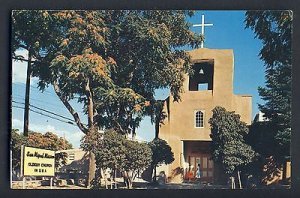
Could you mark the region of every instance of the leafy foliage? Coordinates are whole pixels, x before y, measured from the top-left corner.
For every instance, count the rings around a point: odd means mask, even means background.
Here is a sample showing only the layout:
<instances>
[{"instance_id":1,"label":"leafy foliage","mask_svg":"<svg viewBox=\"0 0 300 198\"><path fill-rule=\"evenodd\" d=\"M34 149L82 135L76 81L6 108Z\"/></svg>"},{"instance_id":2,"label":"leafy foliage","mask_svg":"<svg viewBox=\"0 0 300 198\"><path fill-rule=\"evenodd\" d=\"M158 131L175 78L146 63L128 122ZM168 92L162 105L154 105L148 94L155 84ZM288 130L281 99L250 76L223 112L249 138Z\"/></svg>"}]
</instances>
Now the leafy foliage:
<instances>
[{"instance_id":1,"label":"leafy foliage","mask_svg":"<svg viewBox=\"0 0 300 198\"><path fill-rule=\"evenodd\" d=\"M250 145L251 145L254 150L262 156L267 157L271 156L275 153L277 153L280 148L278 146L277 142L275 138L276 132L276 126L271 125L267 122L254 122L249 128L249 133L246 137L246 142Z\"/></svg>"},{"instance_id":2,"label":"leafy foliage","mask_svg":"<svg viewBox=\"0 0 300 198\"><path fill-rule=\"evenodd\" d=\"M27 140L26 146L34 147L44 149L52 150L56 151L61 150L70 149L72 148L72 144L70 143L62 137L59 137L55 134L51 132L47 132L44 134L43 134L36 132L31 132L28 137Z\"/></svg>"},{"instance_id":3,"label":"leafy foliage","mask_svg":"<svg viewBox=\"0 0 300 198\"><path fill-rule=\"evenodd\" d=\"M129 171L131 170L132 171L136 173L145 170L145 168L149 167L151 162L152 158L151 159L152 153L151 148L145 143L140 143L136 141L126 140L125 143L126 151L127 149L126 155L126 159L125 163L124 170Z\"/></svg>"},{"instance_id":4,"label":"leafy foliage","mask_svg":"<svg viewBox=\"0 0 300 198\"><path fill-rule=\"evenodd\" d=\"M174 160L174 153L173 153L171 148L166 141L159 138L155 138L155 139L148 143L148 144L152 151L152 157L151 168L154 175L153 176L153 181L156 181L156 167L163 164L171 164Z\"/></svg>"},{"instance_id":5,"label":"leafy foliage","mask_svg":"<svg viewBox=\"0 0 300 198\"><path fill-rule=\"evenodd\" d=\"M248 128L246 123L240 121L240 117L238 114L234 114L234 112L228 112L225 108L217 106L212 110L213 114L209 121L211 127L212 149L212 157L214 161L222 165L223 169L227 174L231 174L235 171L241 167L246 165L251 162L254 157L255 157L255 153L250 146L246 144L244 138L248 132Z\"/></svg>"},{"instance_id":6,"label":"leafy foliage","mask_svg":"<svg viewBox=\"0 0 300 198\"><path fill-rule=\"evenodd\" d=\"M82 137L80 146L83 150L87 151L90 151L94 153L98 150L103 146L103 133L101 133L98 131L94 129L95 130L90 131L90 133Z\"/></svg>"},{"instance_id":7,"label":"leafy foliage","mask_svg":"<svg viewBox=\"0 0 300 198\"><path fill-rule=\"evenodd\" d=\"M96 149L95 154L97 165L105 170L105 169L109 168L113 170L116 169L121 169L123 168L125 164L126 154L126 148L124 144L125 138L124 136L114 131L108 131L104 133L102 143L98 145L101 145L101 147Z\"/></svg>"},{"instance_id":8,"label":"leafy foliage","mask_svg":"<svg viewBox=\"0 0 300 198\"><path fill-rule=\"evenodd\" d=\"M281 149L278 145L278 143L275 137L277 132L276 126L272 125L265 121L263 122L253 122L249 129L249 133L245 139L247 144L251 145L251 146L258 154L256 159L253 163L249 164L246 171L257 177L264 183L268 180L274 179L274 176L280 176L280 170L279 168L281 163L276 160L278 155L281 155Z\"/></svg>"},{"instance_id":9,"label":"leafy foliage","mask_svg":"<svg viewBox=\"0 0 300 198\"><path fill-rule=\"evenodd\" d=\"M189 25L185 19L193 13L189 11L141 11L137 10L123 11L118 10L96 11L13 11L13 27L18 27L19 24L30 24L30 26L22 25L19 29L13 28L14 33L12 39L14 44L13 52L25 43L35 44L34 38L42 40L42 45L33 49L34 62L32 68L34 76L39 77L39 86L41 90L52 83L57 94L74 118L79 128L86 133L94 127L108 129L112 128L122 134L129 133L135 130L144 115L153 113L154 97L154 91L159 88L170 88L175 100L179 100L182 87L184 73L190 72L190 58L180 47L188 45L196 48L202 39L189 30ZM88 128L83 123L68 101L78 96L78 102L83 103L85 112L88 116ZM23 35L33 29L38 31L33 34ZM33 18L39 21L35 24ZM43 35L47 35L44 39Z\"/></svg>"},{"instance_id":10,"label":"leafy foliage","mask_svg":"<svg viewBox=\"0 0 300 198\"><path fill-rule=\"evenodd\" d=\"M104 134L95 131L94 134L90 133L83 138L81 146L84 150L91 151L95 154L98 175L96 176L95 180L99 182L101 177L100 173L100 169L104 170L109 169L113 171L117 170L122 171L130 172L133 174L129 175L131 183L135 177L138 172L144 170L150 165L152 153L150 147L145 143L139 143L139 142L126 139L126 136L119 133L113 130L109 130L104 132ZM93 185L99 185L95 181Z\"/></svg>"},{"instance_id":11,"label":"leafy foliage","mask_svg":"<svg viewBox=\"0 0 300 198\"><path fill-rule=\"evenodd\" d=\"M261 151L267 150L270 148L274 151L268 154L274 156L278 162L284 161L286 157L290 156L291 119L291 99L292 95L291 90L291 70L292 62L291 53L292 55L291 46L292 22L292 11L264 11L260 12L254 11L248 11L246 14L246 27L252 29L260 40L262 40L263 46L259 54L261 59L265 62L266 72L266 87L259 87L259 93L263 100L265 100L265 104L260 104L259 107L269 121L268 126L274 130L271 137L267 133L265 137L275 141L271 144L265 144Z\"/></svg>"},{"instance_id":12,"label":"leafy foliage","mask_svg":"<svg viewBox=\"0 0 300 198\"><path fill-rule=\"evenodd\" d=\"M19 134L18 129L12 129L11 134L11 141L12 159L12 168L14 169L18 169L20 168L21 152L21 145L23 145L26 141L26 137L23 136Z\"/></svg>"},{"instance_id":13,"label":"leafy foliage","mask_svg":"<svg viewBox=\"0 0 300 198\"><path fill-rule=\"evenodd\" d=\"M13 169L18 169L20 168L21 152L21 145L43 149L46 149L56 151L60 150L71 149L72 148L72 144L68 142L68 141L61 137L59 137L55 134L51 132L47 132L44 134L39 133L30 131L28 135L28 137L26 137L19 133L17 129L12 129L11 139L12 141L12 155ZM67 154L63 152L55 154L55 159L56 167L57 167L66 163L67 158Z\"/></svg>"},{"instance_id":14,"label":"leafy foliage","mask_svg":"<svg viewBox=\"0 0 300 198\"><path fill-rule=\"evenodd\" d=\"M49 45L49 42L53 42L53 38L57 37L55 29L56 25L55 21L52 21L47 12L43 11L34 10L28 11L24 10L12 11L12 38L11 42L12 50L12 58L23 58L25 57L16 56L15 51L21 48L28 50L31 54L31 55L37 59L43 56L45 48Z\"/></svg>"},{"instance_id":15,"label":"leafy foliage","mask_svg":"<svg viewBox=\"0 0 300 198\"><path fill-rule=\"evenodd\" d=\"M171 148L166 141L159 138L156 138L150 142L149 141L149 145L152 151L152 163L154 167L155 167L162 164L171 164L174 160L174 155L171 149Z\"/></svg>"},{"instance_id":16,"label":"leafy foliage","mask_svg":"<svg viewBox=\"0 0 300 198\"><path fill-rule=\"evenodd\" d=\"M159 130L161 126L162 125L164 124L164 120L167 116L165 110L164 112L164 108L165 100L157 100L152 106L151 110L149 111L152 111L151 116L151 122L155 124L155 138L158 138L159 136Z\"/></svg>"}]
</instances>

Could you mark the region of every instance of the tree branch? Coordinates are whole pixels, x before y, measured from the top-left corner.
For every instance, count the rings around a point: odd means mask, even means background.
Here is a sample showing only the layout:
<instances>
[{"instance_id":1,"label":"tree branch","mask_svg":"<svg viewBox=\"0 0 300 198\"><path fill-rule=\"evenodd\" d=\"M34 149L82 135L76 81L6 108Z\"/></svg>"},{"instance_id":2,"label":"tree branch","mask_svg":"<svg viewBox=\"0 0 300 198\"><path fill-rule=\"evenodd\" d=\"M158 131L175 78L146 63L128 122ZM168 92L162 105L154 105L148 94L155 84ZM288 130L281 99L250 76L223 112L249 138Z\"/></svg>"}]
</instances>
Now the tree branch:
<instances>
[{"instance_id":1,"label":"tree branch","mask_svg":"<svg viewBox=\"0 0 300 198\"><path fill-rule=\"evenodd\" d=\"M137 172L134 174L135 171L132 171L132 180L136 180L135 179L137 175Z\"/></svg>"},{"instance_id":2,"label":"tree branch","mask_svg":"<svg viewBox=\"0 0 300 198\"><path fill-rule=\"evenodd\" d=\"M61 93L61 91L56 81L54 81L53 84L54 89L57 95L60 99L71 114L73 117L77 125L82 132L86 134L88 133L88 128L85 127L82 123L77 112L75 111L68 101Z\"/></svg>"},{"instance_id":3,"label":"tree branch","mask_svg":"<svg viewBox=\"0 0 300 198\"><path fill-rule=\"evenodd\" d=\"M22 61L29 62L29 61L29 60L24 58L18 57L14 57L16 56L12 57L12 59ZM30 61L31 62L37 62L39 61L31 60Z\"/></svg>"}]
</instances>

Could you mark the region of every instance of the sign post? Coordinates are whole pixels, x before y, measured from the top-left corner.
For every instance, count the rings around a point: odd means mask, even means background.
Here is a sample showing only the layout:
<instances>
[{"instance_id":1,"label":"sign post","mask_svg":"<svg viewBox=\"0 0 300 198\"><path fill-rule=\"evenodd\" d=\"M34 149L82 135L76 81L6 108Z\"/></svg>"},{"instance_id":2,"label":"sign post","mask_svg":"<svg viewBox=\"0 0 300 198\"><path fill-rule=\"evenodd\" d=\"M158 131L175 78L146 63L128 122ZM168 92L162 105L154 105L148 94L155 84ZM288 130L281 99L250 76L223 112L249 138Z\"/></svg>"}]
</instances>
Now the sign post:
<instances>
[{"instance_id":1,"label":"sign post","mask_svg":"<svg viewBox=\"0 0 300 198\"><path fill-rule=\"evenodd\" d=\"M51 177L50 180L50 189L53 189L53 177Z\"/></svg>"},{"instance_id":2,"label":"sign post","mask_svg":"<svg viewBox=\"0 0 300 198\"><path fill-rule=\"evenodd\" d=\"M26 178L24 176L22 179L22 189L25 189L26 185Z\"/></svg>"},{"instance_id":3,"label":"sign post","mask_svg":"<svg viewBox=\"0 0 300 198\"><path fill-rule=\"evenodd\" d=\"M13 178L13 172L12 157L12 140L10 143L10 188L12 188L12 186L13 180L12 182Z\"/></svg>"},{"instance_id":4,"label":"sign post","mask_svg":"<svg viewBox=\"0 0 300 198\"><path fill-rule=\"evenodd\" d=\"M24 158L24 145L21 145L21 158L20 171L20 175L22 179L22 189L25 189L25 183L26 181L23 173L23 169L24 163L23 164Z\"/></svg>"}]
</instances>

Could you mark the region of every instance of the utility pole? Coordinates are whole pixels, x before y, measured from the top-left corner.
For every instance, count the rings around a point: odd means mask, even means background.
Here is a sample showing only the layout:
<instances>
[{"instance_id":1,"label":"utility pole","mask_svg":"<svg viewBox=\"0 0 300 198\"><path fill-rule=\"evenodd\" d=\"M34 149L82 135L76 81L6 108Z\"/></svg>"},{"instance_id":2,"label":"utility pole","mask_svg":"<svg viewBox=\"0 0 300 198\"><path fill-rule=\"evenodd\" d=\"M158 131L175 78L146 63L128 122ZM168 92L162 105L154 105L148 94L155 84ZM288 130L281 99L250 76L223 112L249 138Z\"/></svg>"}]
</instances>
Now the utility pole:
<instances>
[{"instance_id":1,"label":"utility pole","mask_svg":"<svg viewBox=\"0 0 300 198\"><path fill-rule=\"evenodd\" d=\"M24 121L23 134L24 136L28 136L29 122L29 102L30 90L30 86L31 68L31 53L29 48L28 51L28 61L27 68L26 85L25 100L24 117Z\"/></svg>"}]
</instances>

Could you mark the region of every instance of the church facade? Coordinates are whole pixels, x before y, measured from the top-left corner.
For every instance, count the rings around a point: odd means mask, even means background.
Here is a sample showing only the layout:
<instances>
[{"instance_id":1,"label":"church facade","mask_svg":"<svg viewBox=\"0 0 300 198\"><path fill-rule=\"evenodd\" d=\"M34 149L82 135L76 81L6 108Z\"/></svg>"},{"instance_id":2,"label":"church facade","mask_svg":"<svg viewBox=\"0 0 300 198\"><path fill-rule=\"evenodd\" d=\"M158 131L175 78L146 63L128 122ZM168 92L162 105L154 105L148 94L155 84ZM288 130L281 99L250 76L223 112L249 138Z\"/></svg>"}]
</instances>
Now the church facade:
<instances>
[{"instance_id":1,"label":"church facade","mask_svg":"<svg viewBox=\"0 0 300 198\"><path fill-rule=\"evenodd\" d=\"M217 106L225 107L229 111L234 111L241 116L241 120L251 125L252 96L246 95L234 95L233 90L234 66L234 59L233 50L201 48L187 52L190 54L194 71L194 76L185 75L185 80L183 84L185 93L181 93L181 102L174 102L171 95L165 100L164 109L166 117L160 127L159 134L159 138L166 140L171 147L174 154L175 161L172 164L160 167L158 171L164 171L169 178L169 182L181 182L186 179L188 173L189 177L195 177L197 167L200 163L201 177L201 181L214 182L220 174L217 168L212 161L209 146L211 142L210 133L210 126L208 122L212 115L212 109Z\"/></svg>"}]
</instances>

